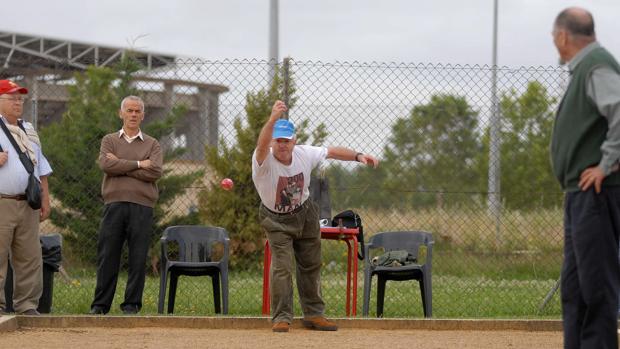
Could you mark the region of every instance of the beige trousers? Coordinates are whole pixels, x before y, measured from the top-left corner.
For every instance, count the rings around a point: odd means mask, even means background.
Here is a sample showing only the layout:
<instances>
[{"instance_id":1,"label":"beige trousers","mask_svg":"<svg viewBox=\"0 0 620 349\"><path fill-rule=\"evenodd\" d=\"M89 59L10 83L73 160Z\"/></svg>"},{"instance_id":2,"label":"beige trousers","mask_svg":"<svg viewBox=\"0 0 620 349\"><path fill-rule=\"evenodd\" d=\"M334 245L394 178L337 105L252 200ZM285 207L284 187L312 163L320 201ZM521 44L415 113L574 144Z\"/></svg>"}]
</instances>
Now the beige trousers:
<instances>
[{"instance_id":1,"label":"beige trousers","mask_svg":"<svg viewBox=\"0 0 620 349\"><path fill-rule=\"evenodd\" d=\"M39 237L39 221L40 211L31 209L25 200L0 199L0 307L5 309L6 303L4 289L7 272L8 260L10 255L14 273L14 282L13 301L15 312L19 314L31 309L36 309L42 293L43 284L42 277L42 255Z\"/></svg>"}]
</instances>

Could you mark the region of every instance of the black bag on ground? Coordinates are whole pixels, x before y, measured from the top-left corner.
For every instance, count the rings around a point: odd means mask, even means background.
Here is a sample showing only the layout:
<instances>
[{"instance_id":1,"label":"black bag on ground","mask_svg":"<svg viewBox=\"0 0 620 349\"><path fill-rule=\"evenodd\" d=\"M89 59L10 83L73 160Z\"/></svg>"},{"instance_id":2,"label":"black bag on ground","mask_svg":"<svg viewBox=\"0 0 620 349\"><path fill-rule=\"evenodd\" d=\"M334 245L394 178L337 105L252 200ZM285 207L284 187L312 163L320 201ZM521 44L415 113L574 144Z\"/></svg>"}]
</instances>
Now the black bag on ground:
<instances>
[{"instance_id":1,"label":"black bag on ground","mask_svg":"<svg viewBox=\"0 0 620 349\"><path fill-rule=\"evenodd\" d=\"M359 228L359 234L357 235L357 239L360 246L360 251L358 251L358 259L363 260L365 259L364 252L365 248L364 245L364 241L363 228L360 216L351 210L347 210L340 213L335 216L332 221L332 226L342 226L348 228Z\"/></svg>"}]
</instances>

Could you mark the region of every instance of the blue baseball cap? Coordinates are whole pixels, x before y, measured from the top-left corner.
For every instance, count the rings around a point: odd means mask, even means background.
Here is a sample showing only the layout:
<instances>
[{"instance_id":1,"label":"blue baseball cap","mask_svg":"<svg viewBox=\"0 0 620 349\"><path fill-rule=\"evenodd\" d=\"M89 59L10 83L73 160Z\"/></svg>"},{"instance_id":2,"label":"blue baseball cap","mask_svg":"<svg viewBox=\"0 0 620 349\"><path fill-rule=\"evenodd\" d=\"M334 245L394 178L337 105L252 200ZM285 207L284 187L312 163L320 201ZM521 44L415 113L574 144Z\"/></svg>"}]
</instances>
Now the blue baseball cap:
<instances>
[{"instance_id":1,"label":"blue baseball cap","mask_svg":"<svg viewBox=\"0 0 620 349\"><path fill-rule=\"evenodd\" d=\"M282 138L289 139L293 139L295 135L295 128L292 122L288 120L284 119L278 119L274 125L273 129L272 138L275 139Z\"/></svg>"}]
</instances>

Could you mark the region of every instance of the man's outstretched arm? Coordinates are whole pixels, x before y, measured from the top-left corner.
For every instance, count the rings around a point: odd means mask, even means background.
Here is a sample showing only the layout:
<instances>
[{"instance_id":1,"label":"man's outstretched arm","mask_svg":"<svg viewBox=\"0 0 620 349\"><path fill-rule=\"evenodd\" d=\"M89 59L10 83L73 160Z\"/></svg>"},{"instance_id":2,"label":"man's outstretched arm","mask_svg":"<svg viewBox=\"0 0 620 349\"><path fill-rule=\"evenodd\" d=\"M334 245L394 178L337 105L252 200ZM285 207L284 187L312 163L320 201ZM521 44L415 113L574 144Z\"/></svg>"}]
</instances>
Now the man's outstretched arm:
<instances>
[{"instance_id":1,"label":"man's outstretched arm","mask_svg":"<svg viewBox=\"0 0 620 349\"><path fill-rule=\"evenodd\" d=\"M370 155L359 152L348 148L342 147L328 147L327 158L339 160L344 161L356 161L365 164L369 166L377 167L379 162L376 158Z\"/></svg>"}]
</instances>

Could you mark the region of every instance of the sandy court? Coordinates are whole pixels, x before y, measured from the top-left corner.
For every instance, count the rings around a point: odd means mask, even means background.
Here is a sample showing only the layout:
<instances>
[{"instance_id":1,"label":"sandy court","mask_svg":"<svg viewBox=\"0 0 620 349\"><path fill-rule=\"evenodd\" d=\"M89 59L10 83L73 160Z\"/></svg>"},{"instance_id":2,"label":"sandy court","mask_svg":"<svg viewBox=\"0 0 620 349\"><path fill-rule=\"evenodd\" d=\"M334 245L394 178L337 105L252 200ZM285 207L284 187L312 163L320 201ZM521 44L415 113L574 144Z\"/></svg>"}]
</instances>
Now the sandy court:
<instances>
[{"instance_id":1,"label":"sandy court","mask_svg":"<svg viewBox=\"0 0 620 349\"><path fill-rule=\"evenodd\" d=\"M140 328L123 329L115 328L91 328L48 328L42 329L24 328L11 332L0 333L1 348L86 348L90 349L105 348L272 348L372 348L443 349L448 348L469 349L490 348L531 349L562 348L562 333L554 331L546 332L511 331L455 331L409 330L341 329L336 332L318 332L295 327L288 333L273 333L269 328L248 330Z\"/></svg>"}]
</instances>

